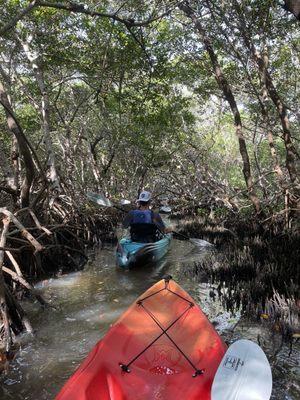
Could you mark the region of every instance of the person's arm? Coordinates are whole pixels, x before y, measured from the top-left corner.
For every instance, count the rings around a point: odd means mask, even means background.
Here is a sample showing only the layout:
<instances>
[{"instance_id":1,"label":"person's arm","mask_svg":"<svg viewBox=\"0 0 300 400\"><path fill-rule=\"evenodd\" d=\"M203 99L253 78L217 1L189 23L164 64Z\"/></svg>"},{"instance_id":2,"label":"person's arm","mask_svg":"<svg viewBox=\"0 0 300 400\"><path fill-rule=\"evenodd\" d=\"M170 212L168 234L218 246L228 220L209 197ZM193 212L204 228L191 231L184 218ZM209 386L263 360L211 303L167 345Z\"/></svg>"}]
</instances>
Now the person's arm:
<instances>
[{"instance_id":1,"label":"person's arm","mask_svg":"<svg viewBox=\"0 0 300 400\"><path fill-rule=\"evenodd\" d=\"M163 233L168 233L172 232L172 227L167 227L163 221L161 217L157 212L154 217L154 222Z\"/></svg>"},{"instance_id":2,"label":"person's arm","mask_svg":"<svg viewBox=\"0 0 300 400\"><path fill-rule=\"evenodd\" d=\"M153 221L162 232L165 233L165 229L166 229L165 225L161 217L158 213L155 213L154 216Z\"/></svg>"},{"instance_id":3,"label":"person's arm","mask_svg":"<svg viewBox=\"0 0 300 400\"><path fill-rule=\"evenodd\" d=\"M129 211L129 212L124 219L122 224L123 226L123 228L128 228L132 222L133 218L133 211Z\"/></svg>"}]
</instances>

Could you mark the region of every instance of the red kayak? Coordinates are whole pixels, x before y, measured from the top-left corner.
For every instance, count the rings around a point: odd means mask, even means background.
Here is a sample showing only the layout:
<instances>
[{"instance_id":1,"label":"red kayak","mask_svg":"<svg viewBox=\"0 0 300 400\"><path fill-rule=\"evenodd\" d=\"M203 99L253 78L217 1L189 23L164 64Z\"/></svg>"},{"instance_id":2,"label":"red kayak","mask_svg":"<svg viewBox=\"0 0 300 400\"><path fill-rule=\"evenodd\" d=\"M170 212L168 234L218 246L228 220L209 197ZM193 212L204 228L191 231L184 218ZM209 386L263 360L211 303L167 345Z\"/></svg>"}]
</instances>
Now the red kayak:
<instances>
[{"instance_id":1,"label":"red kayak","mask_svg":"<svg viewBox=\"0 0 300 400\"><path fill-rule=\"evenodd\" d=\"M65 385L55 400L210 400L212 383L217 369L226 350L226 346L204 314L189 295L172 280L167 278L158 282L145 292L120 318L111 328L105 336L93 349L82 364Z\"/></svg>"}]
</instances>

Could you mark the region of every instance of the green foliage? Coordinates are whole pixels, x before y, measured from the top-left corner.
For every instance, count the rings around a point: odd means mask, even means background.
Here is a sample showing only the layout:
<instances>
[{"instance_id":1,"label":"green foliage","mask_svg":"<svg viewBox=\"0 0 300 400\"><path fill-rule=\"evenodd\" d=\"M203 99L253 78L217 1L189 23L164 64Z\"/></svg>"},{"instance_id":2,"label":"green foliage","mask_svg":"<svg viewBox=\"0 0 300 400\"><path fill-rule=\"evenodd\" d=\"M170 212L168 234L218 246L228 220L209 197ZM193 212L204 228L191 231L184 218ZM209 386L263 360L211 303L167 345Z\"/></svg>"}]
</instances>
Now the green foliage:
<instances>
[{"instance_id":1,"label":"green foliage","mask_svg":"<svg viewBox=\"0 0 300 400\"><path fill-rule=\"evenodd\" d=\"M234 119L212 72L211 62L201 40L181 11L175 9L163 18L142 26L127 26L110 18L101 18L50 7L36 7L0 38L0 48L5 72L11 80L11 84L3 79L20 123L30 142L34 144L43 162L48 158L43 147L41 104L42 97L34 71L17 37L22 41L28 41L37 66L41 69L50 105L50 129L58 165L64 165L66 160L74 170L75 181L71 181L67 170L65 179L78 190L89 187L113 192L134 193L140 185L163 190L171 190L191 198L207 196L208 201L218 194L231 196L245 188L239 144L234 125ZM298 88L300 39L295 22L284 19L280 8L266 0L238 2L227 0L221 3L215 2L190 2L202 15L204 25L224 74L232 89L242 117L245 138L255 181L262 173L272 189L276 187L276 178L269 173L273 166L265 123L261 111L262 81L257 67L250 56L250 51L241 34L243 25L250 40L258 51L267 51L269 69L277 89L289 108L292 134L296 135L298 127L299 92ZM98 3L85 1L87 9L108 13L116 11L119 18L141 21L164 13L171 3L109 0ZM280 121L273 104L268 98L265 102L280 164L284 166L286 154L281 135ZM1 0L3 12L0 28L28 5L26 0ZM7 132L5 116L1 114L1 136L9 148L11 137ZM202 182L209 182L209 191Z\"/></svg>"},{"instance_id":2,"label":"green foliage","mask_svg":"<svg viewBox=\"0 0 300 400\"><path fill-rule=\"evenodd\" d=\"M197 208L197 216L203 218L204 218L208 217L209 213L209 210L207 209L201 208Z\"/></svg>"}]
</instances>

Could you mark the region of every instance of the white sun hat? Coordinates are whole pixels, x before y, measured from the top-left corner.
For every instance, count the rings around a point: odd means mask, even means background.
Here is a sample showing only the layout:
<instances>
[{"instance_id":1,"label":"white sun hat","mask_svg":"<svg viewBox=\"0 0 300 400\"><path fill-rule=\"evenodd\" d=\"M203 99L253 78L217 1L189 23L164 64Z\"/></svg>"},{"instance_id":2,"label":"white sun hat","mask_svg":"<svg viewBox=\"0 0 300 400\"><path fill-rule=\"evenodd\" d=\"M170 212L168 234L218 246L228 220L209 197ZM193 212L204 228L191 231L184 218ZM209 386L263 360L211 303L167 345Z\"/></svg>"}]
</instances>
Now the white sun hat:
<instances>
[{"instance_id":1,"label":"white sun hat","mask_svg":"<svg viewBox=\"0 0 300 400\"><path fill-rule=\"evenodd\" d=\"M151 197L151 193L147 191L142 191L139 196L139 197L137 201L147 202L150 201Z\"/></svg>"}]
</instances>

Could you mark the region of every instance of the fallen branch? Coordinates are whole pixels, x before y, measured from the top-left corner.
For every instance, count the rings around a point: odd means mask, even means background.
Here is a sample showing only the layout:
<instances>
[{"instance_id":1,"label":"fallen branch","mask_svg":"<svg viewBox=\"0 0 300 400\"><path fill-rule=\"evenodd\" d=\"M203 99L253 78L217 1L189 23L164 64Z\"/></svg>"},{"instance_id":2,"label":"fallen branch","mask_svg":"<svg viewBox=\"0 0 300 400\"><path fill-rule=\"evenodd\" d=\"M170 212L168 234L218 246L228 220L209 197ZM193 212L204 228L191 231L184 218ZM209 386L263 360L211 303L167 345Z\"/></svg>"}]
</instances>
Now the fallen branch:
<instances>
[{"instance_id":1,"label":"fallen branch","mask_svg":"<svg viewBox=\"0 0 300 400\"><path fill-rule=\"evenodd\" d=\"M16 248L4 247L0 247L0 251L11 252L16 252L20 253L22 248ZM22 246L23 248L28 246Z\"/></svg>"},{"instance_id":2,"label":"fallen branch","mask_svg":"<svg viewBox=\"0 0 300 400\"><path fill-rule=\"evenodd\" d=\"M45 227L41 225L36 216L32 210L29 210L29 212L36 225L39 229L44 231L48 236L52 235L52 232L48 229Z\"/></svg>"},{"instance_id":3,"label":"fallen branch","mask_svg":"<svg viewBox=\"0 0 300 400\"><path fill-rule=\"evenodd\" d=\"M283 214L288 211L288 212L291 211L296 211L300 213L300 208L286 208L278 212L263 220L262 223L263 223L271 219L274 219L279 216Z\"/></svg>"},{"instance_id":4,"label":"fallen branch","mask_svg":"<svg viewBox=\"0 0 300 400\"><path fill-rule=\"evenodd\" d=\"M2 269L5 272L11 276L13 280L19 283L27 289L43 306L49 306L49 304L44 300L42 296L37 293L33 286L28 283L23 277L19 275L15 272L8 268L3 266Z\"/></svg>"},{"instance_id":5,"label":"fallen branch","mask_svg":"<svg viewBox=\"0 0 300 400\"><path fill-rule=\"evenodd\" d=\"M48 229L40 224L40 223L34 212L33 212L31 208L27 207L26 207L19 210L14 214L15 216L19 215L19 214L27 211L31 216L33 220L36 225L36 226L39 230L43 230L48 236L52 235L52 232ZM29 231L28 227L27 230Z\"/></svg>"},{"instance_id":6,"label":"fallen branch","mask_svg":"<svg viewBox=\"0 0 300 400\"><path fill-rule=\"evenodd\" d=\"M15 271L16 271L18 275L22 277L23 275L18 263L17 262L13 256L10 251L6 251L6 253L15 269Z\"/></svg>"},{"instance_id":7,"label":"fallen branch","mask_svg":"<svg viewBox=\"0 0 300 400\"><path fill-rule=\"evenodd\" d=\"M24 326L27 332L33 334L34 331L30 322L26 314L26 313L18 302L10 292L7 287L6 289L6 295L10 302L11 302L12 306L15 310L17 312L18 318L23 326Z\"/></svg>"},{"instance_id":8,"label":"fallen branch","mask_svg":"<svg viewBox=\"0 0 300 400\"><path fill-rule=\"evenodd\" d=\"M5 208L0 208L0 212L8 217L20 231L20 232L22 235L24 237L30 242L37 252L43 250L43 246L31 235L28 231L19 221L12 213Z\"/></svg>"},{"instance_id":9,"label":"fallen branch","mask_svg":"<svg viewBox=\"0 0 300 400\"><path fill-rule=\"evenodd\" d=\"M48 250L52 248L63 248L72 252L75 252L79 254L87 260L88 260L88 257L81 251L77 249L73 248L72 248L69 246L64 245L60 244L55 244L51 245L48 245L46 248L46 250Z\"/></svg>"}]
</instances>

